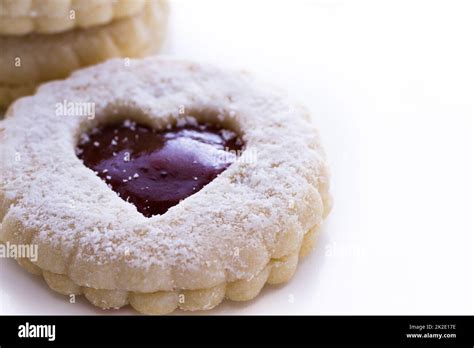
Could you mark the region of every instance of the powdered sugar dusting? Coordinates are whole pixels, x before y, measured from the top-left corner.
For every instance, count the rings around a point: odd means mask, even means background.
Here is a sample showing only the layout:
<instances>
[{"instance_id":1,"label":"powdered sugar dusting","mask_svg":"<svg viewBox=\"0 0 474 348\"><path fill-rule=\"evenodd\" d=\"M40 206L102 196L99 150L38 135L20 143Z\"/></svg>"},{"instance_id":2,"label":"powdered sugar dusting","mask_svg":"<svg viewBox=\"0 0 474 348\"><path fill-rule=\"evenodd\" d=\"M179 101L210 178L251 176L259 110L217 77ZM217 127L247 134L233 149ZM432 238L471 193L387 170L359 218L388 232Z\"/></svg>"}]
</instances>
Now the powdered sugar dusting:
<instances>
[{"instance_id":1,"label":"powdered sugar dusting","mask_svg":"<svg viewBox=\"0 0 474 348\"><path fill-rule=\"evenodd\" d=\"M100 288L104 286L132 287L139 292L178 287L187 288L208 287L227 281L250 278L262 269L272 257L282 257L300 242L305 232L314 225L321 223L328 184L327 169L316 131L304 111L291 107L284 96L263 85L259 85L247 74L225 72L212 67L164 58L152 57L134 61L133 68L124 69L122 60L115 60L74 73L70 79L44 84L35 96L21 99L13 105L0 126L0 155L1 161L0 208L3 195L8 203L5 220L18 221L24 226L19 231L23 238L54 246L64 255L64 266L54 266L57 273L66 273L77 282ZM216 122L229 122L238 127L246 144L246 151L255 151L257 160L248 162L237 161L210 184L163 215L146 218L131 204L124 201L78 159L75 153L76 142L88 142L84 132L119 114L158 127L196 121L203 117L214 117ZM54 113L55 102L63 99L95 103L96 119L90 120L76 117L62 118ZM44 269L53 268L49 258L45 256L37 264ZM103 276L104 267L115 267L114 279ZM186 116L179 112L180 105L186 106ZM233 257L235 250L239 250L239 257ZM140 280L130 282L131 275ZM133 180L137 176L132 172L129 179Z\"/></svg>"}]
</instances>

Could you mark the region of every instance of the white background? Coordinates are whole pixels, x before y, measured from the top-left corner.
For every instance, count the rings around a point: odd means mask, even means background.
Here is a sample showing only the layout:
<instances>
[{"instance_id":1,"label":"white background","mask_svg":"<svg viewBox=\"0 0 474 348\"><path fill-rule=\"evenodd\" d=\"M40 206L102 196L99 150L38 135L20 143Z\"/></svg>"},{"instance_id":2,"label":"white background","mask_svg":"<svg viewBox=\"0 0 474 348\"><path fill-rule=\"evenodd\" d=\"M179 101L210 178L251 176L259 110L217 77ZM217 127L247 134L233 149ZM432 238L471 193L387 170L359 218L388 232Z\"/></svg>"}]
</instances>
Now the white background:
<instances>
[{"instance_id":1,"label":"white background","mask_svg":"<svg viewBox=\"0 0 474 348\"><path fill-rule=\"evenodd\" d=\"M283 286L266 288L256 300L242 304L226 302L209 313L232 314L474 314L473 205L474 29L473 1L348 1L180 0L173 1L169 38L164 52L186 58L211 62L226 67L249 69L285 88L293 98L306 104L312 111L319 126L332 170L332 188L335 204L315 251L302 261L293 281ZM82 314L109 313L94 308L81 298L77 304L69 304L64 297L51 292L40 278L27 274L11 260L0 260L0 314ZM134 313L129 308L112 313Z\"/></svg>"}]
</instances>

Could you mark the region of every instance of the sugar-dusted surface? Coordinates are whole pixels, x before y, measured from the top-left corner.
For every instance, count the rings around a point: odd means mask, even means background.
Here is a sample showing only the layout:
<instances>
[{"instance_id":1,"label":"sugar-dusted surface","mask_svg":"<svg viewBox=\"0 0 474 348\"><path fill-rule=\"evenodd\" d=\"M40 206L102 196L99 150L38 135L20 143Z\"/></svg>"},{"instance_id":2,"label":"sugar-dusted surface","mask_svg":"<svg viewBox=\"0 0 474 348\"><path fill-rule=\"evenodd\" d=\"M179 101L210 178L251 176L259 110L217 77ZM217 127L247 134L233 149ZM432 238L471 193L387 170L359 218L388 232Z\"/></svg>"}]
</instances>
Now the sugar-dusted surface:
<instances>
[{"instance_id":1,"label":"sugar-dusted surface","mask_svg":"<svg viewBox=\"0 0 474 348\"><path fill-rule=\"evenodd\" d=\"M292 107L284 94L260 83L247 73L222 71L209 66L163 58L150 58L139 61L116 60L78 72L65 82L53 82L42 86L34 97L23 98L13 105L2 125L3 186L4 202L2 229L2 240L38 243L41 248L37 266L52 273L65 274L76 284L92 288L147 292L180 289L200 289L213 287L223 283L251 279L265 268L270 260L284 257L300 248L304 234L310 229L321 224L330 204L327 169L316 131L306 111L300 107ZM199 192L169 210L166 214L147 218L137 212L133 205L122 200L99 178L78 159L74 152L78 134L98 124L125 116L158 128L185 121L191 116L201 121L219 122L240 133L246 145L245 155ZM56 106L64 100L94 104L95 118L57 114Z\"/></svg>"}]
</instances>

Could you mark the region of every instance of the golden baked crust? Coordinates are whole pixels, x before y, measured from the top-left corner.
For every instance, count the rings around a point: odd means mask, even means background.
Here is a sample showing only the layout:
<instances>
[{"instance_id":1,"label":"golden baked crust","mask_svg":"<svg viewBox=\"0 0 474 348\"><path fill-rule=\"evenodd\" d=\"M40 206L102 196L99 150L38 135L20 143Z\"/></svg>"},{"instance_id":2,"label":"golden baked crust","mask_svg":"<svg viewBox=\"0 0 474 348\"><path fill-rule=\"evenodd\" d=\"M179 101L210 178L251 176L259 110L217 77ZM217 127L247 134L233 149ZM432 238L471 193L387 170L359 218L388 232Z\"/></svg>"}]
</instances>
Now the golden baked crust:
<instances>
[{"instance_id":1,"label":"golden baked crust","mask_svg":"<svg viewBox=\"0 0 474 348\"><path fill-rule=\"evenodd\" d=\"M168 12L166 0L149 0L143 10L134 16L115 21L109 24L82 30L76 30L55 34L32 34L21 37L0 36L0 46L2 50L0 57L0 108L5 107L15 99L21 96L31 93L37 84L54 79L65 78L73 71L79 68L95 64L113 57L141 57L157 52L162 45L165 34Z\"/></svg>"},{"instance_id":2,"label":"golden baked crust","mask_svg":"<svg viewBox=\"0 0 474 348\"><path fill-rule=\"evenodd\" d=\"M88 28L94 26L107 24L118 19L135 15L142 11L145 5L147 0L0 0L0 35L23 35L33 33L57 33L78 28Z\"/></svg>"},{"instance_id":3,"label":"golden baked crust","mask_svg":"<svg viewBox=\"0 0 474 348\"><path fill-rule=\"evenodd\" d=\"M324 154L314 125L306 110L292 105L283 94L259 82L245 72L228 72L208 66L161 57L152 57L127 63L118 59L76 72L69 79L43 84L34 96L20 99L11 106L0 126L1 183L0 188L0 240L4 242L39 245L39 258L34 264L21 261L33 272L42 273L50 287L62 293L84 293L89 301L102 308L120 307L129 303L140 312L150 314L167 313L179 307L186 310L211 309L226 297L240 302L254 298L266 282L276 284L289 280L295 271L300 257L311 249L319 228L330 209L329 178ZM162 215L146 218L131 204L123 200L76 157L74 150L79 134L97 125L124 117L158 128L192 120L216 122L239 132L246 145L243 155L215 180ZM55 105L65 100L94 104L95 118L56 114Z\"/></svg>"},{"instance_id":4,"label":"golden baked crust","mask_svg":"<svg viewBox=\"0 0 474 348\"><path fill-rule=\"evenodd\" d=\"M23 96L33 94L36 87L36 83L16 85L18 84L4 84L0 83L0 110L5 109L13 101ZM0 119L1 119L3 115L0 115Z\"/></svg>"}]
</instances>

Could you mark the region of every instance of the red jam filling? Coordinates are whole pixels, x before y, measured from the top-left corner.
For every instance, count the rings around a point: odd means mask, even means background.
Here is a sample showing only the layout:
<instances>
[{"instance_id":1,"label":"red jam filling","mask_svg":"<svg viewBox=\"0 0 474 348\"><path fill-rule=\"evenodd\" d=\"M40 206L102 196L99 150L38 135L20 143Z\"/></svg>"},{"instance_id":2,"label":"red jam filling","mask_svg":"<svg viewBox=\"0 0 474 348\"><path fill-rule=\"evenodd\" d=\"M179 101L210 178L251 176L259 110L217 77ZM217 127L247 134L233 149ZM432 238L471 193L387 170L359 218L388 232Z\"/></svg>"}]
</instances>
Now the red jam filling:
<instances>
[{"instance_id":1,"label":"red jam filling","mask_svg":"<svg viewBox=\"0 0 474 348\"><path fill-rule=\"evenodd\" d=\"M171 207L200 190L214 179L235 161L242 148L242 141L234 132L208 123L168 127L164 130L156 130L145 125L126 120L119 123L111 124L95 128L90 132L81 136L77 149L77 156L116 192L123 199L135 205L144 216L149 217L158 214L163 214Z\"/></svg>"}]
</instances>

